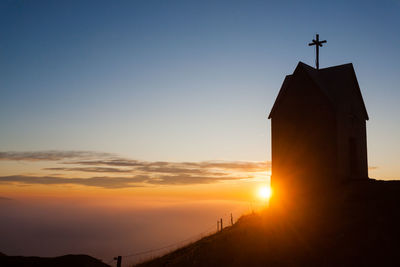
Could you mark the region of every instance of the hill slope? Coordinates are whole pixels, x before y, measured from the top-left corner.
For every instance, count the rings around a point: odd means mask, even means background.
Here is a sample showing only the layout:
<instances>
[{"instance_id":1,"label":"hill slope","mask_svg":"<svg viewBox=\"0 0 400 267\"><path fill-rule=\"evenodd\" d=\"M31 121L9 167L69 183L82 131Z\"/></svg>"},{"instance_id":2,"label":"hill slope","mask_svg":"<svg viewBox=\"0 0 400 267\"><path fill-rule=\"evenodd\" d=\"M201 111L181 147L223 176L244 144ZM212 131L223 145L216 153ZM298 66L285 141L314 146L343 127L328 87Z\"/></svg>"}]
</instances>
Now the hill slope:
<instances>
[{"instance_id":1,"label":"hill slope","mask_svg":"<svg viewBox=\"0 0 400 267\"><path fill-rule=\"evenodd\" d=\"M234 226L226 228L221 232L202 239L190 245L159 258L138 265L143 267L158 266L400 266L400 182L394 181L379 181L371 180L366 182L353 182L322 193L313 195L306 203L289 210L269 209L259 214L249 215L241 218Z\"/></svg>"},{"instance_id":2,"label":"hill slope","mask_svg":"<svg viewBox=\"0 0 400 267\"><path fill-rule=\"evenodd\" d=\"M52 258L42 257L34 257L12 256L7 256L1 253L0 254L0 266L14 267L18 267L22 266L27 267L51 267L53 266L62 267L78 266L83 267L107 267L110 266L96 259L87 255L68 255L57 257Z\"/></svg>"}]
</instances>

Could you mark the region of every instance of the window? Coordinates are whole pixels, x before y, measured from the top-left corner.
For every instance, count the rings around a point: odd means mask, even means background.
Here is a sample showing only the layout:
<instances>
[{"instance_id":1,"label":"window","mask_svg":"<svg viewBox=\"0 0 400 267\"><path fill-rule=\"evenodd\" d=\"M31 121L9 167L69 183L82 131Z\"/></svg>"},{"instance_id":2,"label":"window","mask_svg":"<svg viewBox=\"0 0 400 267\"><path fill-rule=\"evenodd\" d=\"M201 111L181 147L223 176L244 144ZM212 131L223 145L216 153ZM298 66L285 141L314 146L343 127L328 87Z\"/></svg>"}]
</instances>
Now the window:
<instances>
[{"instance_id":1,"label":"window","mask_svg":"<svg viewBox=\"0 0 400 267\"><path fill-rule=\"evenodd\" d=\"M352 137L349 140L349 150L350 168L350 173L352 177L353 178L355 178L357 176L358 172L358 164L357 147L357 143L356 138Z\"/></svg>"}]
</instances>

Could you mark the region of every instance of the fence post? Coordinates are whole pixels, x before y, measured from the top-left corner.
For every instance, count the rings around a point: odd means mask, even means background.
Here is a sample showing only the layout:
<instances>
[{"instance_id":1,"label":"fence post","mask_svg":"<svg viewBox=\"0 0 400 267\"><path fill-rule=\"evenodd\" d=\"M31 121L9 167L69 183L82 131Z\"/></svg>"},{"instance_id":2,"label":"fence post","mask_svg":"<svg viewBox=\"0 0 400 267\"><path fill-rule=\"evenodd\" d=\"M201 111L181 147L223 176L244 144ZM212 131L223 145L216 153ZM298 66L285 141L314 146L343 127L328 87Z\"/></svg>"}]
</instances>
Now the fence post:
<instances>
[{"instance_id":1,"label":"fence post","mask_svg":"<svg viewBox=\"0 0 400 267\"><path fill-rule=\"evenodd\" d=\"M221 217L220 222L220 226L222 228L220 228L222 232L223 228L223 222Z\"/></svg>"},{"instance_id":2,"label":"fence post","mask_svg":"<svg viewBox=\"0 0 400 267\"><path fill-rule=\"evenodd\" d=\"M217 233L220 229L219 228L219 220L217 220Z\"/></svg>"},{"instance_id":3,"label":"fence post","mask_svg":"<svg viewBox=\"0 0 400 267\"><path fill-rule=\"evenodd\" d=\"M233 216L231 212L231 224L233 227Z\"/></svg>"},{"instance_id":4,"label":"fence post","mask_svg":"<svg viewBox=\"0 0 400 267\"><path fill-rule=\"evenodd\" d=\"M117 267L121 267L122 256L117 256L119 257L115 257L114 260L117 260Z\"/></svg>"}]
</instances>

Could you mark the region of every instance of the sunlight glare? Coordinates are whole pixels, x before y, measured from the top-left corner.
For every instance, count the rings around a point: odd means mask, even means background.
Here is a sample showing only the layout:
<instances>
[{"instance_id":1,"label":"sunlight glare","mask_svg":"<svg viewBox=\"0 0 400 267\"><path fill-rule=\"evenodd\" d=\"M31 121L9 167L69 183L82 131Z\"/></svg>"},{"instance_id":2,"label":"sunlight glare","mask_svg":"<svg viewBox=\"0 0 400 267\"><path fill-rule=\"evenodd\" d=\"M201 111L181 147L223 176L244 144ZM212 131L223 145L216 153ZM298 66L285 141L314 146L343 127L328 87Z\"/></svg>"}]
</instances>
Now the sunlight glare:
<instances>
[{"instance_id":1,"label":"sunlight glare","mask_svg":"<svg viewBox=\"0 0 400 267\"><path fill-rule=\"evenodd\" d=\"M272 194L272 188L270 186L266 185L261 187L260 187L258 191L258 195L261 199L265 200L269 200L271 198Z\"/></svg>"}]
</instances>

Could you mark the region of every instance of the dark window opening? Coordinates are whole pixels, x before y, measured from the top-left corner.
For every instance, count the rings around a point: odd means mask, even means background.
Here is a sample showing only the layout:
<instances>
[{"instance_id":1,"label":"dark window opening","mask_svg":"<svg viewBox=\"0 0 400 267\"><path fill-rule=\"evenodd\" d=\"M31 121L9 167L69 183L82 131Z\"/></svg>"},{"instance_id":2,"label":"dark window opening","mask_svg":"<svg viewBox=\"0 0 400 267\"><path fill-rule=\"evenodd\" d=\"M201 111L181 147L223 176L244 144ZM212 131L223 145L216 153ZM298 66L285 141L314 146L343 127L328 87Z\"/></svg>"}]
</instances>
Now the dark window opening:
<instances>
[{"instance_id":1,"label":"dark window opening","mask_svg":"<svg viewBox=\"0 0 400 267\"><path fill-rule=\"evenodd\" d=\"M358 165L357 148L357 144L356 139L352 137L349 141L349 148L350 166L350 173L352 177L352 178L358 175Z\"/></svg>"}]
</instances>

